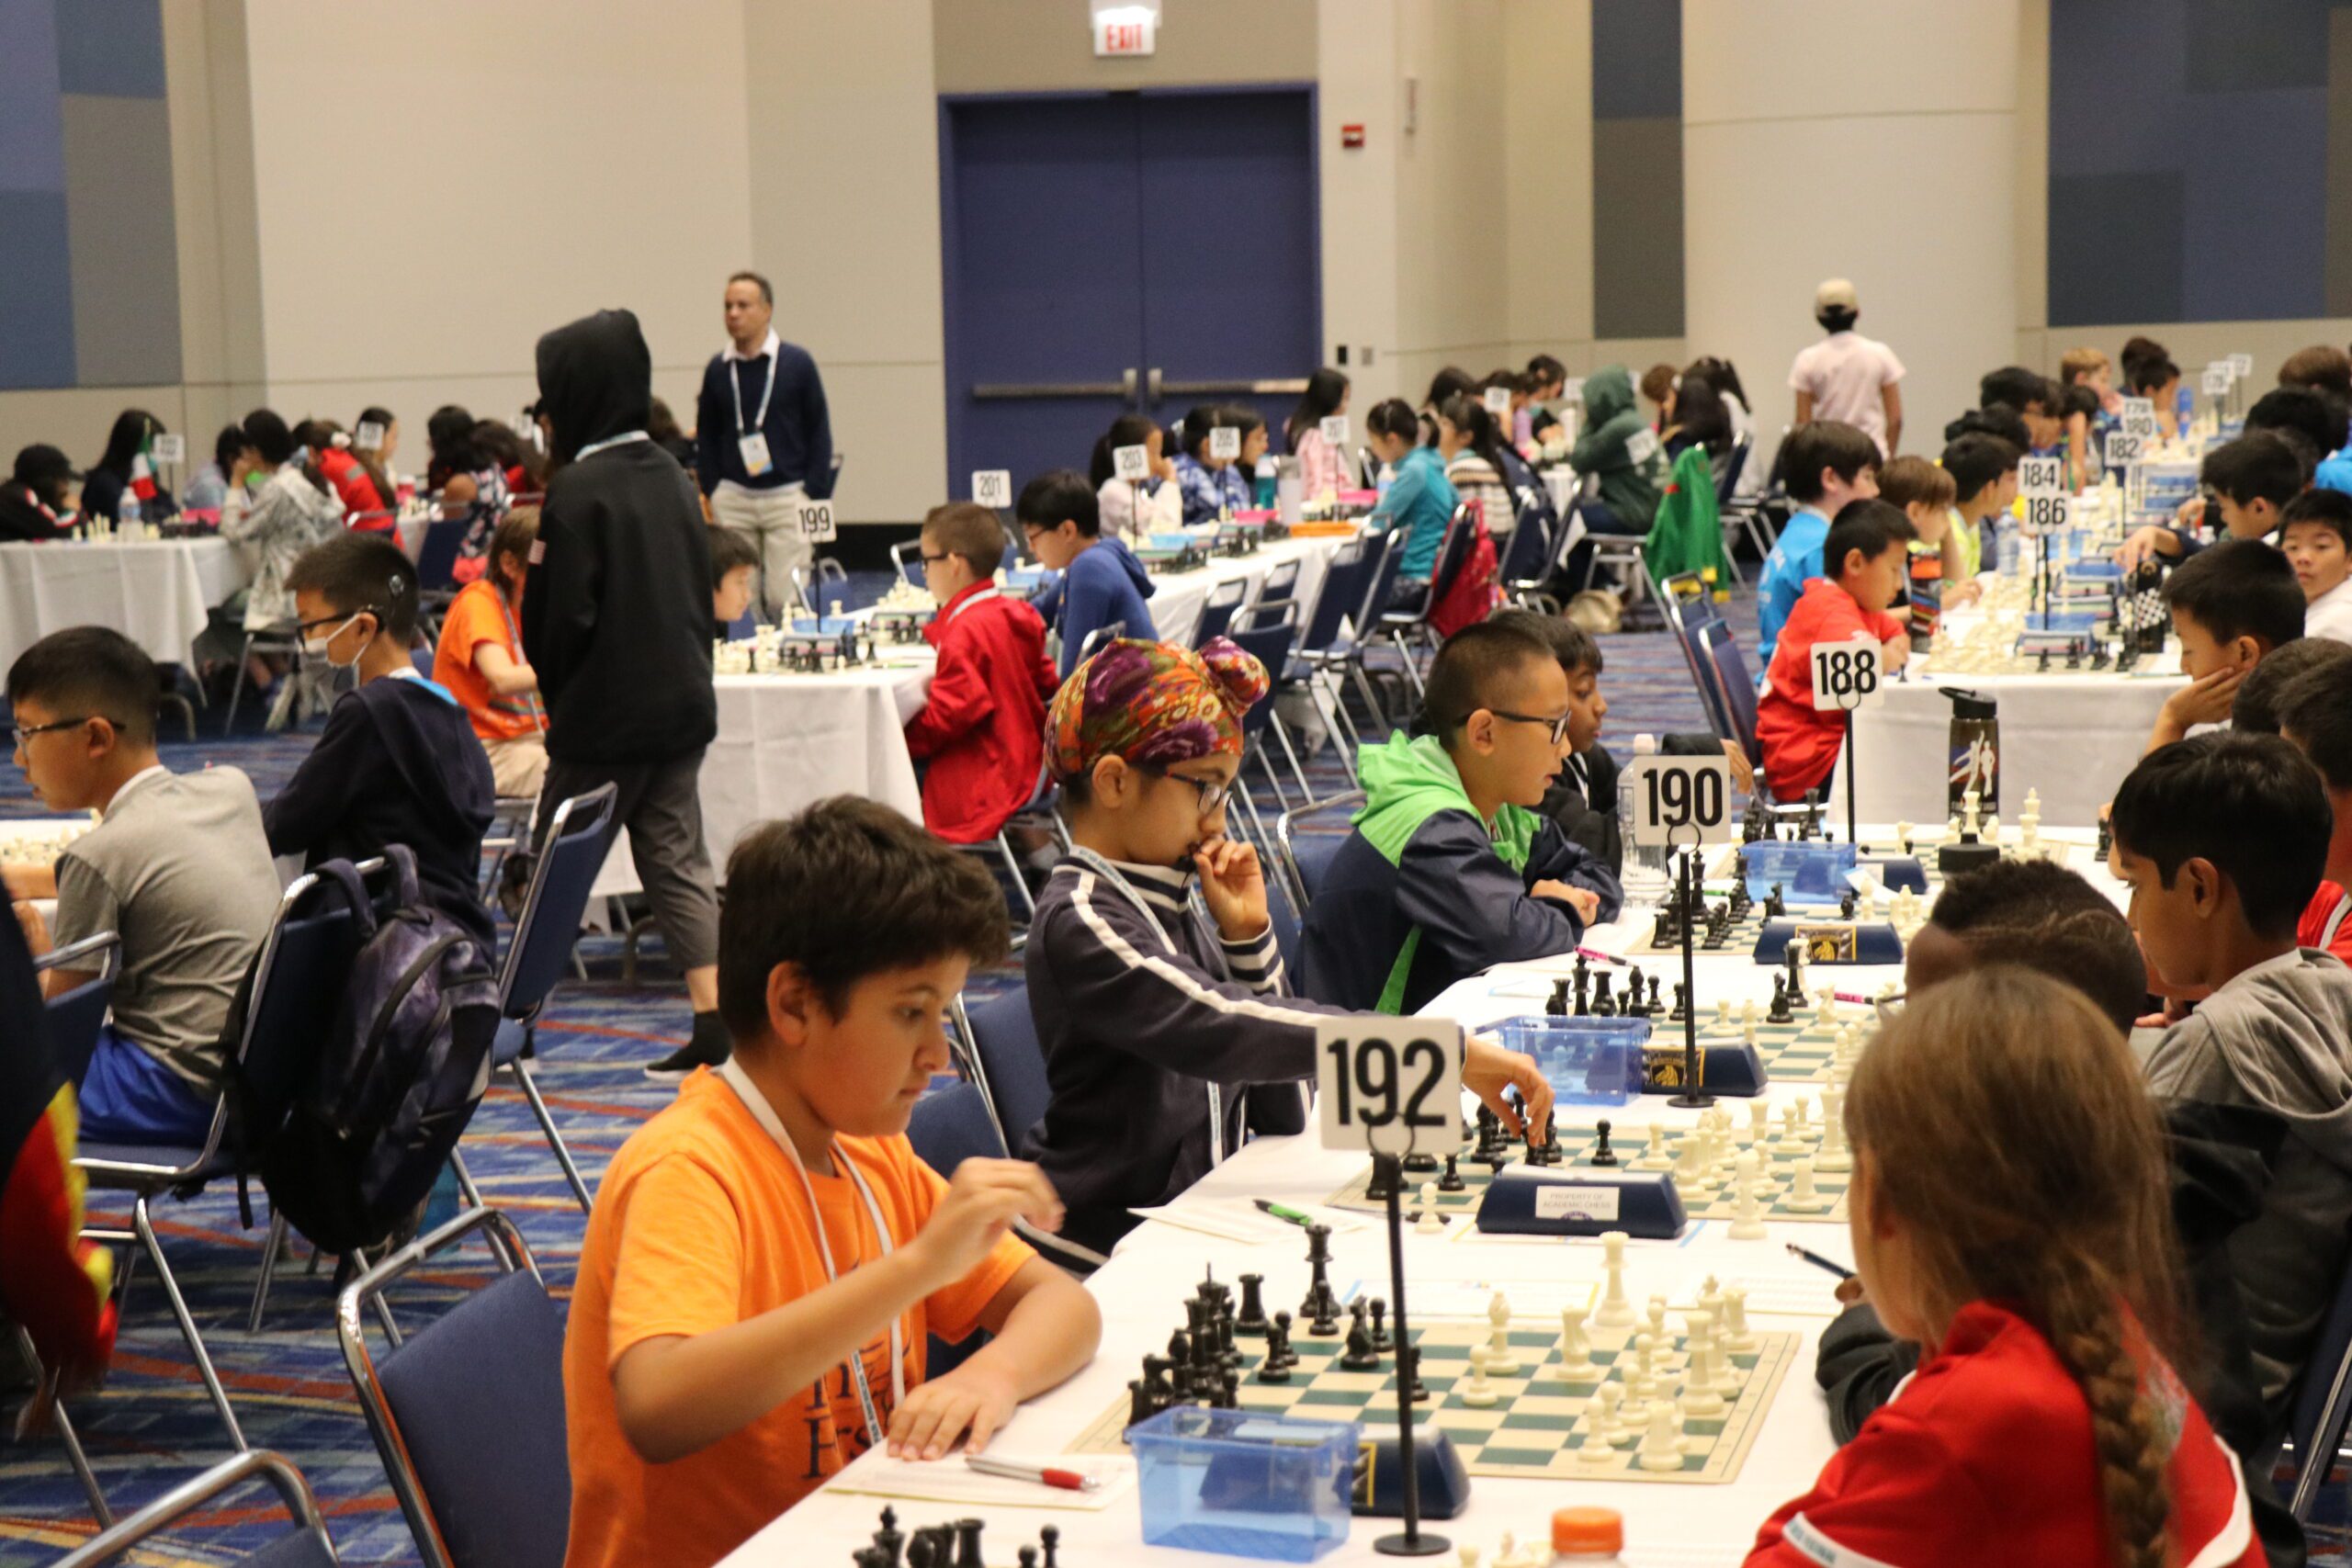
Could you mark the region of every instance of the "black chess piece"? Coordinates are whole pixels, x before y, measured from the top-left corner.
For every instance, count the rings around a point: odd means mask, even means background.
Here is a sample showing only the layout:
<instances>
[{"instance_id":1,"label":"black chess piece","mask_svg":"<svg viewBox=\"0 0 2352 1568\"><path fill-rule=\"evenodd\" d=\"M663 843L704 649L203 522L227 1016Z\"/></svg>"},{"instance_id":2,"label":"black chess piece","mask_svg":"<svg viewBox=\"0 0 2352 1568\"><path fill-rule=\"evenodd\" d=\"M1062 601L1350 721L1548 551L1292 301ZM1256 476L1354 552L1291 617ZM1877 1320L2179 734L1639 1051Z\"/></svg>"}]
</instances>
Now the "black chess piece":
<instances>
[{"instance_id":1,"label":"black chess piece","mask_svg":"<svg viewBox=\"0 0 2352 1568\"><path fill-rule=\"evenodd\" d=\"M1049 1524L1040 1529L1039 1539L1044 1551L1042 1568L1058 1568L1056 1559L1060 1534L1058 1527Z\"/></svg>"},{"instance_id":2,"label":"black chess piece","mask_svg":"<svg viewBox=\"0 0 2352 1568\"><path fill-rule=\"evenodd\" d=\"M1767 1021L1775 1024L1786 1024L1793 1021L1793 1014L1788 991L1788 982L1782 975L1776 973L1773 978L1773 995L1770 1010L1767 1014Z\"/></svg>"},{"instance_id":3,"label":"black chess piece","mask_svg":"<svg viewBox=\"0 0 2352 1568\"><path fill-rule=\"evenodd\" d=\"M1546 1126L1544 1139L1541 1146L1544 1156L1544 1164L1548 1167L1556 1167L1564 1163L1564 1151L1558 1137L1556 1116Z\"/></svg>"},{"instance_id":4,"label":"black chess piece","mask_svg":"<svg viewBox=\"0 0 2352 1568\"><path fill-rule=\"evenodd\" d=\"M1144 1380L1130 1380L1127 1384L1130 1399L1129 1427L1139 1425L1157 1414Z\"/></svg>"},{"instance_id":5,"label":"black chess piece","mask_svg":"<svg viewBox=\"0 0 2352 1568\"><path fill-rule=\"evenodd\" d=\"M1786 916L1786 908L1781 884L1774 883L1770 887L1764 908L1766 919L1781 919Z\"/></svg>"},{"instance_id":6,"label":"black chess piece","mask_svg":"<svg viewBox=\"0 0 2352 1568\"><path fill-rule=\"evenodd\" d=\"M1569 982L1564 978L1554 982L1545 1009L1546 1016L1560 1017L1567 1016L1569 1006Z\"/></svg>"},{"instance_id":7,"label":"black chess piece","mask_svg":"<svg viewBox=\"0 0 2352 1568\"><path fill-rule=\"evenodd\" d=\"M957 1552L955 1568L985 1568L981 1542L985 1521L976 1518L956 1520Z\"/></svg>"},{"instance_id":8,"label":"black chess piece","mask_svg":"<svg viewBox=\"0 0 2352 1568\"><path fill-rule=\"evenodd\" d=\"M1342 1370L1352 1371L1376 1371L1380 1365L1379 1356L1374 1348L1367 1319L1367 1303L1360 1298L1351 1307L1351 1320L1346 1335L1345 1347L1339 1364Z\"/></svg>"},{"instance_id":9,"label":"black chess piece","mask_svg":"<svg viewBox=\"0 0 2352 1568\"><path fill-rule=\"evenodd\" d=\"M1839 904L1839 915L1841 919L1849 920L1854 919L1858 904L1858 896L1855 890L1849 887L1842 894Z\"/></svg>"},{"instance_id":10,"label":"black chess piece","mask_svg":"<svg viewBox=\"0 0 2352 1568\"><path fill-rule=\"evenodd\" d=\"M1278 1384L1287 1382L1290 1370L1295 1359L1290 1342L1291 1314L1277 1311L1269 1328L1266 1352L1255 1375L1261 1382Z\"/></svg>"},{"instance_id":11,"label":"black chess piece","mask_svg":"<svg viewBox=\"0 0 2352 1568\"><path fill-rule=\"evenodd\" d=\"M1500 1123L1494 1111L1482 1103L1476 1111L1475 1121L1476 1143L1471 1154L1474 1158L1482 1157L1491 1150L1497 1139Z\"/></svg>"},{"instance_id":12,"label":"black chess piece","mask_svg":"<svg viewBox=\"0 0 2352 1568\"><path fill-rule=\"evenodd\" d=\"M897 1517L893 1509L886 1506L879 1516L880 1528L873 1535L873 1546L884 1553L887 1568L899 1568L902 1549L906 1539L905 1534L897 1529Z\"/></svg>"},{"instance_id":13,"label":"black chess piece","mask_svg":"<svg viewBox=\"0 0 2352 1568\"><path fill-rule=\"evenodd\" d=\"M1268 1323L1262 1305L1261 1292L1263 1277L1253 1272L1240 1275L1241 1299L1238 1314L1232 1325L1236 1334L1261 1338L1267 1332Z\"/></svg>"},{"instance_id":14,"label":"black chess piece","mask_svg":"<svg viewBox=\"0 0 2352 1568\"><path fill-rule=\"evenodd\" d=\"M927 1532L918 1530L909 1543L906 1561L909 1568L933 1568L933 1549L931 1538Z\"/></svg>"},{"instance_id":15,"label":"black chess piece","mask_svg":"<svg viewBox=\"0 0 2352 1568\"><path fill-rule=\"evenodd\" d=\"M1610 976L1605 971L1594 976L1594 987L1591 1001L1591 1017L1611 1018L1617 1016L1617 1004L1611 992Z\"/></svg>"},{"instance_id":16,"label":"black chess piece","mask_svg":"<svg viewBox=\"0 0 2352 1568\"><path fill-rule=\"evenodd\" d=\"M1606 1119L1600 1119L1596 1122L1597 1140L1589 1162L1592 1166L1605 1168L1616 1166L1620 1162L1611 1145L1611 1123Z\"/></svg>"},{"instance_id":17,"label":"black chess piece","mask_svg":"<svg viewBox=\"0 0 2352 1568\"><path fill-rule=\"evenodd\" d=\"M1385 1353L1394 1348L1394 1341L1385 1326L1385 1302L1381 1298L1374 1297L1370 1303L1370 1313L1372 1323L1372 1337L1374 1349Z\"/></svg>"},{"instance_id":18,"label":"black chess piece","mask_svg":"<svg viewBox=\"0 0 2352 1568\"><path fill-rule=\"evenodd\" d=\"M1407 1174L1419 1175L1434 1173L1439 1168L1437 1157L1431 1153L1417 1150L1404 1156L1400 1168Z\"/></svg>"},{"instance_id":19,"label":"black chess piece","mask_svg":"<svg viewBox=\"0 0 2352 1568\"><path fill-rule=\"evenodd\" d=\"M1687 987L1682 982L1676 982L1674 988L1674 1001L1672 1010L1668 1015L1668 1021L1678 1023L1686 1021L1690 1015L1690 999Z\"/></svg>"},{"instance_id":20,"label":"black chess piece","mask_svg":"<svg viewBox=\"0 0 2352 1568\"><path fill-rule=\"evenodd\" d=\"M1636 964L1630 967L1623 996L1620 1005L1621 1015L1629 1018L1638 1018L1644 1015L1638 1010L1644 995L1645 978L1641 967Z\"/></svg>"},{"instance_id":21,"label":"black chess piece","mask_svg":"<svg viewBox=\"0 0 2352 1568\"><path fill-rule=\"evenodd\" d=\"M1443 1173L1437 1184L1439 1191L1448 1193L1465 1191L1466 1184L1457 1170L1457 1156L1450 1154L1445 1156L1443 1164Z\"/></svg>"},{"instance_id":22,"label":"black chess piece","mask_svg":"<svg viewBox=\"0 0 2352 1568\"><path fill-rule=\"evenodd\" d=\"M1792 1007L1804 998L1802 966L1805 949L1800 940L1791 938L1784 950L1783 960L1788 1000Z\"/></svg>"},{"instance_id":23,"label":"black chess piece","mask_svg":"<svg viewBox=\"0 0 2352 1568\"><path fill-rule=\"evenodd\" d=\"M1040 1554L1035 1547L1028 1545L1019 1547L1016 1553L1018 1568L1037 1568Z\"/></svg>"},{"instance_id":24,"label":"black chess piece","mask_svg":"<svg viewBox=\"0 0 2352 1568\"><path fill-rule=\"evenodd\" d=\"M1589 997L1590 977L1589 963L1580 952L1576 958L1573 973L1575 990L1574 1016L1582 1017L1590 1015Z\"/></svg>"},{"instance_id":25,"label":"black chess piece","mask_svg":"<svg viewBox=\"0 0 2352 1568\"><path fill-rule=\"evenodd\" d=\"M1409 1404L1426 1403L1430 1398L1430 1392L1420 1378L1418 1371L1420 1353L1419 1346L1399 1344L1396 1351L1396 1372L1401 1396Z\"/></svg>"},{"instance_id":26,"label":"black chess piece","mask_svg":"<svg viewBox=\"0 0 2352 1568\"><path fill-rule=\"evenodd\" d=\"M1339 1331L1336 1319L1337 1304L1329 1279L1330 1226L1317 1223L1307 1227L1311 1280L1307 1294L1300 1308L1300 1315L1308 1318L1308 1333L1318 1337L1335 1337Z\"/></svg>"},{"instance_id":27,"label":"black chess piece","mask_svg":"<svg viewBox=\"0 0 2352 1568\"><path fill-rule=\"evenodd\" d=\"M1384 1203L1393 1195L1398 1195L1397 1178L1397 1168L1387 1159L1374 1158L1365 1194L1368 1202Z\"/></svg>"}]
</instances>

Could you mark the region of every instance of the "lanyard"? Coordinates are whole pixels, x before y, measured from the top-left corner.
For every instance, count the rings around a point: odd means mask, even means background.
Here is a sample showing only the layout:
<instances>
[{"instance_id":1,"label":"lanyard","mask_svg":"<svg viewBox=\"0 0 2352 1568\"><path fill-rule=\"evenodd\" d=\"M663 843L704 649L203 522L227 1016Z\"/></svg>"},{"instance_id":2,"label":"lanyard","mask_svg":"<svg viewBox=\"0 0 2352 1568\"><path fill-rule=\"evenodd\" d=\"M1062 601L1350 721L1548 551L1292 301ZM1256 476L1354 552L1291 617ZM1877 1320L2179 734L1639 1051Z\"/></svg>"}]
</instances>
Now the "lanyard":
<instances>
[{"instance_id":1,"label":"lanyard","mask_svg":"<svg viewBox=\"0 0 2352 1568\"><path fill-rule=\"evenodd\" d=\"M503 593L496 592L493 583L493 596L498 602L513 657L521 662L523 649L519 631L514 617L513 609ZM536 688L523 694L526 707L537 729L545 731L547 724Z\"/></svg>"},{"instance_id":2,"label":"lanyard","mask_svg":"<svg viewBox=\"0 0 2352 1568\"><path fill-rule=\"evenodd\" d=\"M1182 954L1154 911L1137 891L1112 863L1099 854L1083 847L1073 848L1069 856L1095 872L1146 918L1163 946L1172 953ZM1206 1084L1209 1102L1213 1168L1221 1164L1224 1157L1225 1122L1221 1086L1210 1079Z\"/></svg>"},{"instance_id":3,"label":"lanyard","mask_svg":"<svg viewBox=\"0 0 2352 1568\"><path fill-rule=\"evenodd\" d=\"M718 1069L718 1074L785 1154L800 1182L807 1199L820 1257L831 1282L839 1280L821 1212L803 1161L767 1100L732 1057ZM865 1177L836 1142L831 1150L835 1163L845 1171L865 1202L874 1223L882 1256L889 1256L893 1246L889 1227ZM843 1363L850 1385L856 1392L870 1444L878 1449L884 1445L884 1433L865 1374L861 1347ZM888 1335L893 1409L905 1400L901 1314L893 1313Z\"/></svg>"},{"instance_id":4,"label":"lanyard","mask_svg":"<svg viewBox=\"0 0 2352 1568\"><path fill-rule=\"evenodd\" d=\"M583 446L574 455L574 461L580 461L608 448L634 441L650 440L646 431L639 429L625 432Z\"/></svg>"},{"instance_id":5,"label":"lanyard","mask_svg":"<svg viewBox=\"0 0 2352 1568\"><path fill-rule=\"evenodd\" d=\"M739 437L758 431L763 431L776 378L776 363L779 355L769 354L763 348L763 355L768 361L764 386L754 422L749 428L744 424L740 378L730 365L728 378L733 399ZM736 364L747 363L740 360Z\"/></svg>"}]
</instances>

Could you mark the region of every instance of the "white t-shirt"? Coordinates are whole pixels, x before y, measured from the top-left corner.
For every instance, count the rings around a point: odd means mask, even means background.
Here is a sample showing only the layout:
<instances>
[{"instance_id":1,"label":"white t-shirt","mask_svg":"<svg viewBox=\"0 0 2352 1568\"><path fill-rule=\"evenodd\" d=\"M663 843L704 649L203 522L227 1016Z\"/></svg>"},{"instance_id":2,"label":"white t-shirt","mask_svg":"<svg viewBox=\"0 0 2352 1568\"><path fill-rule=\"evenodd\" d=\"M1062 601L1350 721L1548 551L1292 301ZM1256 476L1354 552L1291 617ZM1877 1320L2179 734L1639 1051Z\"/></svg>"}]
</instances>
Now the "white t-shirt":
<instances>
[{"instance_id":1,"label":"white t-shirt","mask_svg":"<svg viewBox=\"0 0 2352 1568\"><path fill-rule=\"evenodd\" d=\"M2352 578L2342 583L2308 604L2306 609L2304 628L2306 637L2322 637L2352 643Z\"/></svg>"},{"instance_id":2,"label":"white t-shirt","mask_svg":"<svg viewBox=\"0 0 2352 1568\"><path fill-rule=\"evenodd\" d=\"M1813 418L1849 423L1870 434L1884 455L1887 432L1882 389L1902 378L1905 368L1888 345L1849 331L1834 333L1800 352L1792 365L1788 385L1813 397Z\"/></svg>"}]
</instances>

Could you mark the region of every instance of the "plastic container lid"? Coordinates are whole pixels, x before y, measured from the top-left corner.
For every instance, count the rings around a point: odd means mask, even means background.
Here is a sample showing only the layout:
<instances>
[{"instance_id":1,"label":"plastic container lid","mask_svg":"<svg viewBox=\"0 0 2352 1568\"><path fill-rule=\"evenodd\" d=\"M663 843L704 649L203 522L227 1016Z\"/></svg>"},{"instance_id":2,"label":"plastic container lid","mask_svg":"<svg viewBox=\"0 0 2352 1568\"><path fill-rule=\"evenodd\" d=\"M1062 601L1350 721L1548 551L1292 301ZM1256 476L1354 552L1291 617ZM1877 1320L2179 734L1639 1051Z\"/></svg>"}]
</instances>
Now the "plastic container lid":
<instances>
[{"instance_id":1,"label":"plastic container lid","mask_svg":"<svg viewBox=\"0 0 2352 1568\"><path fill-rule=\"evenodd\" d=\"M1552 1522L1552 1543L1555 1553L1612 1554L1623 1551L1623 1534L1622 1517L1614 1510L1589 1506L1560 1508L1554 1513Z\"/></svg>"},{"instance_id":2,"label":"plastic container lid","mask_svg":"<svg viewBox=\"0 0 2352 1568\"><path fill-rule=\"evenodd\" d=\"M1636 756L1655 754L1657 749L1656 739L1654 735L1645 733L1634 736L1634 751Z\"/></svg>"},{"instance_id":3,"label":"plastic container lid","mask_svg":"<svg viewBox=\"0 0 2352 1568\"><path fill-rule=\"evenodd\" d=\"M1997 717L1996 699L1976 693L1945 689L1944 694L1952 701L1954 717L1965 719L1990 720Z\"/></svg>"}]
</instances>

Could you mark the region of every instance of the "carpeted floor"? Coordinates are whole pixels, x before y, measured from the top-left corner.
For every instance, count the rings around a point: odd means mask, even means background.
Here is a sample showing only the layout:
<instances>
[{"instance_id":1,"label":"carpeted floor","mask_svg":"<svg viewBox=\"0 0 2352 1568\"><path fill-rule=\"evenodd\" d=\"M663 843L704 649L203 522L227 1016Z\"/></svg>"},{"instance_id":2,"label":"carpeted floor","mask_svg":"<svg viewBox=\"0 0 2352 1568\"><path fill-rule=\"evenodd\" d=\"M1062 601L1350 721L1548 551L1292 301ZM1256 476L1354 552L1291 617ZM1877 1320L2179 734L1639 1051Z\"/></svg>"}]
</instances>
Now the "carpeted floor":
<instances>
[{"instance_id":1,"label":"carpeted floor","mask_svg":"<svg viewBox=\"0 0 2352 1568\"><path fill-rule=\"evenodd\" d=\"M251 1443L288 1454L317 1490L345 1562L414 1563L418 1557L356 1404L334 1330L331 1269L312 1277L299 1265L281 1269L261 1332L245 1331L262 1232L240 1228L233 1190L216 1190L156 1210L164 1244ZM539 1030L539 1081L591 1182L628 1132L665 1104L668 1093L641 1077L640 1066L684 1040L690 1020L681 983L653 942L635 989L621 985L619 942L594 936L581 944L589 977L560 986ZM75 1403L74 1413L113 1506L127 1513L225 1455L225 1440L149 1271L141 1269L132 1287L107 1387ZM516 1216L554 1293L567 1298L585 1226L536 1124L514 1091L494 1089L463 1143L464 1156L492 1201ZM87 1506L53 1439L0 1443L0 1564L48 1562L92 1532ZM1607 637L1608 743L1623 757L1636 732L1706 728L1681 656L1662 634ZM257 1491L175 1529L144 1563L215 1564L230 1562L277 1534L277 1512ZM175 769L230 764L248 772L265 799L281 786L311 742L300 735L166 744L164 760ZM434 1269L394 1299L405 1325L419 1325L490 1276L489 1257L478 1248ZM2352 1561L2346 1549L2346 1496L2340 1482L2324 1502L2326 1562ZM0 772L0 818L45 815L13 768ZM1341 767L1328 753L1309 765L1318 794L1346 787ZM974 992L994 993L1017 976L1009 968L974 976ZM93 1220L128 1223L122 1209L96 1195ZM1752 628L1753 603L1741 601L1733 615Z\"/></svg>"}]
</instances>

